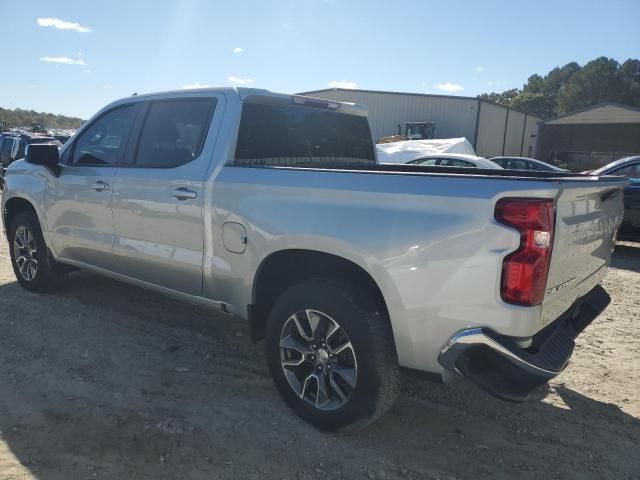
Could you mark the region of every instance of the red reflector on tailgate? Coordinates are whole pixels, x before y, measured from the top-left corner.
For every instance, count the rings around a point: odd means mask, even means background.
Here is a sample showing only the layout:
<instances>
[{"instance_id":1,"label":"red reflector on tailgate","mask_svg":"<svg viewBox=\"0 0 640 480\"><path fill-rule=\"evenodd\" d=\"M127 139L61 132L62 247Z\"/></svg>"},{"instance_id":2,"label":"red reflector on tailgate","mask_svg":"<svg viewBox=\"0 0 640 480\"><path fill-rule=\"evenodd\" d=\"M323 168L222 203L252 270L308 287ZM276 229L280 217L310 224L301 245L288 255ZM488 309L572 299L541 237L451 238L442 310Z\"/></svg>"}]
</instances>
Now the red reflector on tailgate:
<instances>
[{"instance_id":1,"label":"red reflector on tailgate","mask_svg":"<svg viewBox=\"0 0 640 480\"><path fill-rule=\"evenodd\" d=\"M508 303L529 306L537 305L541 303L544 297L553 243L554 217L554 209L553 200L542 199L503 198L498 201L495 208L495 219L500 223L515 228L520 232L521 237L519 249L504 258L502 271L501 288L501 298Z\"/></svg>"}]
</instances>

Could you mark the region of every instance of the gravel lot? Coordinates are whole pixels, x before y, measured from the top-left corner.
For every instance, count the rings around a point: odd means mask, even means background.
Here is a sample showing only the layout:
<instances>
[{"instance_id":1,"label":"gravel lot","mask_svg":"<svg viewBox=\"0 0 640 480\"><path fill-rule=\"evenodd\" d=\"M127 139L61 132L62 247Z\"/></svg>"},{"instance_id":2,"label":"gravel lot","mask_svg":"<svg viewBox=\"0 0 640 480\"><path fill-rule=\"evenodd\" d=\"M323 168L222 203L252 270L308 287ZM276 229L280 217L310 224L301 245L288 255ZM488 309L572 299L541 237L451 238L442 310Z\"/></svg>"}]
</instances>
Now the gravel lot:
<instances>
[{"instance_id":1,"label":"gravel lot","mask_svg":"<svg viewBox=\"0 0 640 480\"><path fill-rule=\"evenodd\" d=\"M384 479L549 478L640 479L640 245L620 244L605 284L614 302L579 339L575 354L567 370L526 404L510 404L495 400L463 381L445 385L414 373L404 373L402 397L388 415L356 436L321 434L292 416L276 394L263 361L262 345L251 344L246 326L230 318L214 318L209 311L169 300L157 295L82 272L72 274L54 294L31 295L18 287L10 265L4 236L0 241L0 478L59 480L105 478L193 479L232 478Z\"/></svg>"}]
</instances>

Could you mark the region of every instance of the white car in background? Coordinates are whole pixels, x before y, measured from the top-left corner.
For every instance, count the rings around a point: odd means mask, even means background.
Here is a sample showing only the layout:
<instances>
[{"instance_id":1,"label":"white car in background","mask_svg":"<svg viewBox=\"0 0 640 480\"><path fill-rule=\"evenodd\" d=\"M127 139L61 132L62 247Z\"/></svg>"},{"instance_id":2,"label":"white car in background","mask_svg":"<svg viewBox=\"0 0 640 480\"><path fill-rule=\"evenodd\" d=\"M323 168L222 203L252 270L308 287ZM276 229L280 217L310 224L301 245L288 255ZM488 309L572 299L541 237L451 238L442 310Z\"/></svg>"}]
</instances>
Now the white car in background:
<instances>
[{"instance_id":1,"label":"white car in background","mask_svg":"<svg viewBox=\"0 0 640 480\"><path fill-rule=\"evenodd\" d=\"M465 154L443 154L434 154L426 155L405 163L413 165L433 166L460 167L490 169L504 169L501 166L483 157Z\"/></svg>"}]
</instances>

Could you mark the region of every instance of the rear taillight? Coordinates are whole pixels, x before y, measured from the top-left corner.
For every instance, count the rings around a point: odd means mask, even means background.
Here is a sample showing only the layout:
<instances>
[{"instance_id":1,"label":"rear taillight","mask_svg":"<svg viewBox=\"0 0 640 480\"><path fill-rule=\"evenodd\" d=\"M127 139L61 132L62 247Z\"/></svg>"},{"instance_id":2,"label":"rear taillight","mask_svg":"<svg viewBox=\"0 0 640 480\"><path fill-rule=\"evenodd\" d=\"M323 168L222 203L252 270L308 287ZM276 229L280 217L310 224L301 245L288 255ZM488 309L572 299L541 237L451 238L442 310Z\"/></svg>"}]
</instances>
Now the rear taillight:
<instances>
[{"instance_id":1,"label":"rear taillight","mask_svg":"<svg viewBox=\"0 0 640 480\"><path fill-rule=\"evenodd\" d=\"M535 199L503 198L497 202L495 209L495 219L500 223L517 229L521 236L519 249L504 258L502 271L501 288L501 297L507 303L530 306L541 304L544 296L550 261L553 242L554 218L554 209L553 200L547 199Z\"/></svg>"}]
</instances>

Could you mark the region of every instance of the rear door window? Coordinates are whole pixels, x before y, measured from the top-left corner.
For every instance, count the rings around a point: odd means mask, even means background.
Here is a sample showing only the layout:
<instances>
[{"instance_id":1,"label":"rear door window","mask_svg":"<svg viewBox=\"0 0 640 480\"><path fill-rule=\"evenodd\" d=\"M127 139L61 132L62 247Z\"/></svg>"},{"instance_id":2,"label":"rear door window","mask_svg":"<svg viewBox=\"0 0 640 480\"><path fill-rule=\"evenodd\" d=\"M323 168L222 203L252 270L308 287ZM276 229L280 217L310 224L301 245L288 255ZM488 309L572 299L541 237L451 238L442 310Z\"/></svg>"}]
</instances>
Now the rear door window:
<instances>
[{"instance_id":1,"label":"rear door window","mask_svg":"<svg viewBox=\"0 0 640 480\"><path fill-rule=\"evenodd\" d=\"M18 145L18 149L16 154L16 158L22 158L25 156L27 143L22 137L19 141Z\"/></svg>"},{"instance_id":2,"label":"rear door window","mask_svg":"<svg viewBox=\"0 0 640 480\"><path fill-rule=\"evenodd\" d=\"M528 169L527 162L517 159L511 159L509 163L509 168L511 169L522 170L526 170Z\"/></svg>"},{"instance_id":3,"label":"rear door window","mask_svg":"<svg viewBox=\"0 0 640 480\"><path fill-rule=\"evenodd\" d=\"M428 159L416 159L406 163L411 164L416 164L426 166L432 166L436 165L438 161L440 160L435 158L432 158Z\"/></svg>"},{"instance_id":4,"label":"rear door window","mask_svg":"<svg viewBox=\"0 0 640 480\"><path fill-rule=\"evenodd\" d=\"M460 167L473 168L477 167L473 163L458 159L450 159L444 158L446 159L442 159L441 165L455 167Z\"/></svg>"},{"instance_id":5,"label":"rear door window","mask_svg":"<svg viewBox=\"0 0 640 480\"><path fill-rule=\"evenodd\" d=\"M190 162L200 155L216 103L216 98L196 98L192 99L157 101L150 104L139 140L135 162L137 167L156 168L173 168Z\"/></svg>"},{"instance_id":6,"label":"rear door window","mask_svg":"<svg viewBox=\"0 0 640 480\"><path fill-rule=\"evenodd\" d=\"M238 165L272 165L287 166L291 165L356 164L376 164L375 152L367 118L326 109L292 104L273 104L253 103L246 101L243 106L234 163Z\"/></svg>"}]
</instances>

